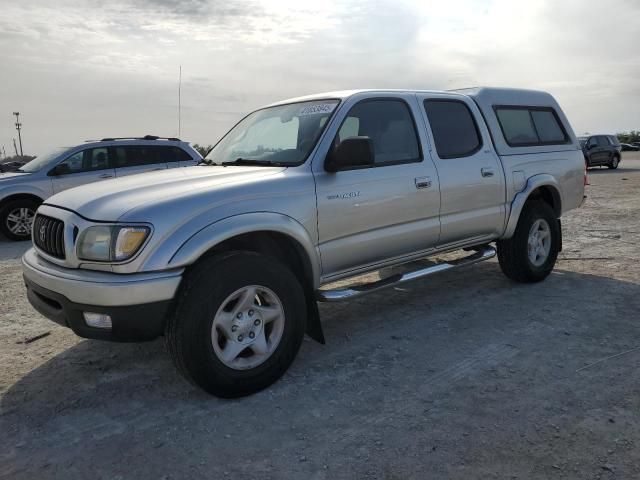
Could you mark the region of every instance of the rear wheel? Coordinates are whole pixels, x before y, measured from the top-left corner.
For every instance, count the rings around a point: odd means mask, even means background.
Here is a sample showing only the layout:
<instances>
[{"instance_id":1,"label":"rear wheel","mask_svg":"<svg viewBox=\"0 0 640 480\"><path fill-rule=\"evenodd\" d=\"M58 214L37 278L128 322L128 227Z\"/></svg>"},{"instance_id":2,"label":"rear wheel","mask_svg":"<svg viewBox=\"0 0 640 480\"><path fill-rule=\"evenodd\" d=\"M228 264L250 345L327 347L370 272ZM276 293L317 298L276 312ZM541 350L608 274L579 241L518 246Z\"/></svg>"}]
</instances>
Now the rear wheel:
<instances>
[{"instance_id":1,"label":"rear wheel","mask_svg":"<svg viewBox=\"0 0 640 480\"><path fill-rule=\"evenodd\" d=\"M37 209L39 205L37 201L26 199L20 199L9 202L0 208L0 231L8 238L12 240L27 240L31 238L31 232L33 220Z\"/></svg>"},{"instance_id":2,"label":"rear wheel","mask_svg":"<svg viewBox=\"0 0 640 480\"><path fill-rule=\"evenodd\" d=\"M176 309L166 328L166 342L177 368L191 381L208 392L218 396L232 398L254 393L270 385L282 376L294 359L301 345L306 326L306 308L304 292L295 275L286 267L271 257L249 252L229 252L203 259L185 278Z\"/></svg>"},{"instance_id":3,"label":"rear wheel","mask_svg":"<svg viewBox=\"0 0 640 480\"><path fill-rule=\"evenodd\" d=\"M552 208L545 202L538 200L534 200L527 203L520 217L513 237L507 240L501 240L497 242L499 263L504 274L511 279L520 282L529 283L541 281L549 275L553 269L558 255L560 239L559 223Z\"/></svg>"},{"instance_id":4,"label":"rear wheel","mask_svg":"<svg viewBox=\"0 0 640 480\"><path fill-rule=\"evenodd\" d=\"M617 169L619 164L619 158L618 156L614 156L612 160L608 166L611 169Z\"/></svg>"}]
</instances>

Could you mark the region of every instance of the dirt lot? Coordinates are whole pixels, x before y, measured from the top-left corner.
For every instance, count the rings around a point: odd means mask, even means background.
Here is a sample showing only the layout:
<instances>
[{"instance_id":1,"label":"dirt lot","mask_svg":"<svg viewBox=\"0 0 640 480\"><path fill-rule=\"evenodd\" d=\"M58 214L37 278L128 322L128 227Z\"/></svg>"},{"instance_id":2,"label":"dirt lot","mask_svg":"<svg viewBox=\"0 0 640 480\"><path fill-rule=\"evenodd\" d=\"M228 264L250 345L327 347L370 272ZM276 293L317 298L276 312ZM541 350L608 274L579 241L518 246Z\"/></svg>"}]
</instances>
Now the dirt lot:
<instances>
[{"instance_id":1,"label":"dirt lot","mask_svg":"<svg viewBox=\"0 0 640 480\"><path fill-rule=\"evenodd\" d=\"M161 341L143 344L114 344L83 340L42 318L29 307L24 295L18 258L28 246L0 240L0 478L97 478L104 479L147 478L345 479L364 478L405 479L539 478L620 479L640 478L640 249L640 155L625 155L619 170L593 170L586 206L564 217L565 245L555 273L540 285L517 285L507 280L493 261L353 302L321 307L327 342L326 347L307 340L289 373L269 390L242 400L225 401L209 397L189 385L174 371ZM47 331L50 335L30 343L24 341Z\"/></svg>"}]
</instances>

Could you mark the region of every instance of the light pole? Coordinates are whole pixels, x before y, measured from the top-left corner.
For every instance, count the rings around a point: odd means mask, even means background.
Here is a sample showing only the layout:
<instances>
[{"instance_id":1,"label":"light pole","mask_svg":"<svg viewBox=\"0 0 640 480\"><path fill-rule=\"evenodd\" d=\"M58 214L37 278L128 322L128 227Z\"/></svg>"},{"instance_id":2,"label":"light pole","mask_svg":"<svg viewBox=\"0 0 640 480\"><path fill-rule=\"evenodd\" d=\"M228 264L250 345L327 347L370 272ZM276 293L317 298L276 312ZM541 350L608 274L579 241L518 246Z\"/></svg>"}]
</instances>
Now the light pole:
<instances>
[{"instance_id":1,"label":"light pole","mask_svg":"<svg viewBox=\"0 0 640 480\"><path fill-rule=\"evenodd\" d=\"M20 113L18 112L13 112L13 113L16 117L16 121L15 125L18 132L19 141L20 149L20 155L22 158L23 154L23 150L21 138L21 129L22 125L19 121L19 117Z\"/></svg>"},{"instance_id":2,"label":"light pole","mask_svg":"<svg viewBox=\"0 0 640 480\"><path fill-rule=\"evenodd\" d=\"M13 144L16 157L18 157L18 150L17 150L15 138L11 139L13 140Z\"/></svg>"}]
</instances>

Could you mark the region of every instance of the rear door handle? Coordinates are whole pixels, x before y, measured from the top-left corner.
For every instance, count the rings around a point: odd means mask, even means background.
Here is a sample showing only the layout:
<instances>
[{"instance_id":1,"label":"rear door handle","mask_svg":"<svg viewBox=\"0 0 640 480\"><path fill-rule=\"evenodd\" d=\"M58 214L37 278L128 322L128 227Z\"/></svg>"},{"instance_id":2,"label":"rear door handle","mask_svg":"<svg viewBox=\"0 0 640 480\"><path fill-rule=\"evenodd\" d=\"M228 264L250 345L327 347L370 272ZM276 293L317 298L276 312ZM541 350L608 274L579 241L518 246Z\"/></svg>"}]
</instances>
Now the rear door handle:
<instances>
[{"instance_id":1,"label":"rear door handle","mask_svg":"<svg viewBox=\"0 0 640 480\"><path fill-rule=\"evenodd\" d=\"M490 177L494 176L495 171L491 168L488 168L486 167L481 169L481 175L484 177Z\"/></svg>"},{"instance_id":2,"label":"rear door handle","mask_svg":"<svg viewBox=\"0 0 640 480\"><path fill-rule=\"evenodd\" d=\"M98 177L104 179L110 178L113 178L113 175L111 174L103 174Z\"/></svg>"},{"instance_id":3,"label":"rear door handle","mask_svg":"<svg viewBox=\"0 0 640 480\"><path fill-rule=\"evenodd\" d=\"M418 177L416 178L415 179L415 185L417 189L423 189L430 188L432 184L431 178L429 177Z\"/></svg>"}]
</instances>

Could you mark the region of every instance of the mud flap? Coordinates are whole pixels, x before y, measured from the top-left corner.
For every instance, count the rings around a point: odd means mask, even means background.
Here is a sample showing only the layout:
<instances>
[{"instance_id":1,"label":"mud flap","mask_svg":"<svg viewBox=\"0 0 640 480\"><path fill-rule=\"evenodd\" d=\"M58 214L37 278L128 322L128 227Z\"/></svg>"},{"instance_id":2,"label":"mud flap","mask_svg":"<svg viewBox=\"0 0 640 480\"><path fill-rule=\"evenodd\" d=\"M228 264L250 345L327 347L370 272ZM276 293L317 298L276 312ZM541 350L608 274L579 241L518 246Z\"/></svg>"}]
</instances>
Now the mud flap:
<instances>
[{"instance_id":1,"label":"mud flap","mask_svg":"<svg viewBox=\"0 0 640 480\"><path fill-rule=\"evenodd\" d=\"M309 337L323 345L326 344L320 320L318 305L312 292L307 292L306 296L307 302L307 318L306 333Z\"/></svg>"},{"instance_id":2,"label":"mud flap","mask_svg":"<svg viewBox=\"0 0 640 480\"><path fill-rule=\"evenodd\" d=\"M557 251L561 252L563 247L562 225L560 219L558 219L559 237L559 250Z\"/></svg>"}]
</instances>

